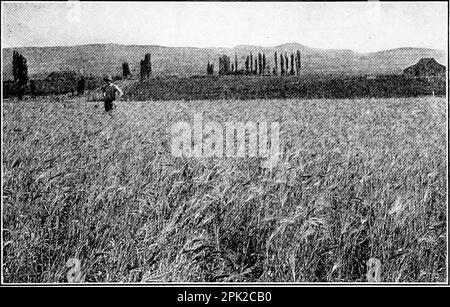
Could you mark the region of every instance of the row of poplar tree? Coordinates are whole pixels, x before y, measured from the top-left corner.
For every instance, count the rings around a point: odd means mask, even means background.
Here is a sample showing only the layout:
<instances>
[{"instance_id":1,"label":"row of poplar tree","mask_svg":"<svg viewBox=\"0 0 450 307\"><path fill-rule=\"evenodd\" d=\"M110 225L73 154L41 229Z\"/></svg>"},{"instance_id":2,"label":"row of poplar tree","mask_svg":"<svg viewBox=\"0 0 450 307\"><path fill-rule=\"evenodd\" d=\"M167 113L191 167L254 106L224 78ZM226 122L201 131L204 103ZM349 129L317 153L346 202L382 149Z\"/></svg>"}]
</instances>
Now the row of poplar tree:
<instances>
[{"instance_id":1,"label":"row of poplar tree","mask_svg":"<svg viewBox=\"0 0 450 307\"><path fill-rule=\"evenodd\" d=\"M301 54L299 50L294 53L279 53L275 52L273 62L275 66L271 68L266 59L266 54L260 53L254 55L251 53L245 57L244 66L240 69L237 55L235 55L233 63L228 55L221 55L219 58L219 69L218 74L223 75L295 75L299 76L301 72ZM152 71L151 56L148 52L140 63L140 79L142 80L150 78ZM129 65L126 61L122 66L124 78L129 78L131 75ZM214 64L208 61L206 71L207 75L214 75Z\"/></svg>"},{"instance_id":2,"label":"row of poplar tree","mask_svg":"<svg viewBox=\"0 0 450 307\"><path fill-rule=\"evenodd\" d=\"M234 63L232 63L229 56L223 54L219 58L219 75L294 75L300 75L301 69L301 55L299 50L295 54L291 53L289 57L287 53L281 54L274 53L274 66L271 71L266 59L265 53L259 53L254 56L251 52L245 59L244 67L239 68L237 55L235 54ZM14 50L13 55L13 71L14 81L20 86L26 85L28 81L28 68L26 58L18 52ZM149 79L152 73L151 54L147 53L140 62L140 80ZM131 77L131 72L128 62L123 62L122 67L123 78L127 78ZM207 75L214 75L214 63L207 62Z\"/></svg>"},{"instance_id":3,"label":"row of poplar tree","mask_svg":"<svg viewBox=\"0 0 450 307\"><path fill-rule=\"evenodd\" d=\"M218 74L221 75L295 75L299 76L301 72L301 54L299 50L288 55L288 53L279 53L275 52L274 57L274 67L271 68L266 59L266 55L263 53L258 53L256 56L251 53L245 57L244 66L240 69L237 56L236 54L233 63L228 55L221 55L219 58L219 67ZM207 62L207 75L214 75L214 64Z\"/></svg>"}]
</instances>

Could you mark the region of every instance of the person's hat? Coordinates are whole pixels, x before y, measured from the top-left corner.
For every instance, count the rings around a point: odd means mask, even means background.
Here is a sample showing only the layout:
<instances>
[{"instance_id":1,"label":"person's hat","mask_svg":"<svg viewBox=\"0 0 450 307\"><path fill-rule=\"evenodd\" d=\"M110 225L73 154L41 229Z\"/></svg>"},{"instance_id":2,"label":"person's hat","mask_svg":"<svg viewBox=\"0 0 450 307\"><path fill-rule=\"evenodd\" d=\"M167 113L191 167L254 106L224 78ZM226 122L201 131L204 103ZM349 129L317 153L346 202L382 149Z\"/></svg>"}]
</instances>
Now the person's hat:
<instances>
[{"instance_id":1,"label":"person's hat","mask_svg":"<svg viewBox=\"0 0 450 307\"><path fill-rule=\"evenodd\" d=\"M112 78L109 76L105 76L104 79L104 81L111 81L112 83Z\"/></svg>"}]
</instances>

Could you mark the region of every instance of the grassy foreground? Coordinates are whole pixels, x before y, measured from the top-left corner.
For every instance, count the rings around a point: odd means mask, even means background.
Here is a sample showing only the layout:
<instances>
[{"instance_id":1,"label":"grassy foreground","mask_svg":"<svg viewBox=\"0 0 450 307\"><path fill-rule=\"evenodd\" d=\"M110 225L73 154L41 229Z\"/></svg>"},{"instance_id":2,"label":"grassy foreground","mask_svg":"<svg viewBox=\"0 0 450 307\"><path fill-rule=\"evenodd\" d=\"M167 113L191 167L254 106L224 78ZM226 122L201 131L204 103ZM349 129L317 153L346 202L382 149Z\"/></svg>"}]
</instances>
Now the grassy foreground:
<instances>
[{"instance_id":1,"label":"grassy foreground","mask_svg":"<svg viewBox=\"0 0 450 307\"><path fill-rule=\"evenodd\" d=\"M5 282L67 282L66 262L70 257L81 260L82 279L86 282L284 281L309 282L365 281L366 261L373 256L382 262L382 280L389 282L442 282L446 280L447 233L446 106L445 98L428 98L401 99L208 101L120 102L113 117L103 114L102 104L62 98L19 102L3 102L3 273ZM170 150L170 126L180 120L192 121L194 112L201 112L205 121L279 121L281 128L282 160L272 173L262 169L258 158L189 159L172 157Z\"/></svg>"}]
</instances>

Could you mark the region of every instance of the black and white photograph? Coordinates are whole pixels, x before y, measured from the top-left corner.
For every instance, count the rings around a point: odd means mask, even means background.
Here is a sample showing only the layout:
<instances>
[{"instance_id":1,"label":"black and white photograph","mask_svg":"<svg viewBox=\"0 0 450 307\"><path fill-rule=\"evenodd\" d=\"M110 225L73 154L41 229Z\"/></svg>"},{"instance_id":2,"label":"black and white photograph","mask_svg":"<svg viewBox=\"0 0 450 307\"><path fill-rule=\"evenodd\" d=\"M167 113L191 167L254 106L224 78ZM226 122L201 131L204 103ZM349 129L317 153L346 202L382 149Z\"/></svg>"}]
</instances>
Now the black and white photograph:
<instances>
[{"instance_id":1,"label":"black and white photograph","mask_svg":"<svg viewBox=\"0 0 450 307\"><path fill-rule=\"evenodd\" d=\"M219 297L207 293L214 287L250 286L429 285L448 285L448 43L449 37L448 2L396 2L374 1L344 2L223 2L10 1L1 3L2 38L1 163L2 186L1 217L1 283L6 286L41 285L80 287L92 285L149 286L206 286L204 295L182 290L172 302L250 301L267 302L273 298L270 292L225 293Z\"/></svg>"}]
</instances>

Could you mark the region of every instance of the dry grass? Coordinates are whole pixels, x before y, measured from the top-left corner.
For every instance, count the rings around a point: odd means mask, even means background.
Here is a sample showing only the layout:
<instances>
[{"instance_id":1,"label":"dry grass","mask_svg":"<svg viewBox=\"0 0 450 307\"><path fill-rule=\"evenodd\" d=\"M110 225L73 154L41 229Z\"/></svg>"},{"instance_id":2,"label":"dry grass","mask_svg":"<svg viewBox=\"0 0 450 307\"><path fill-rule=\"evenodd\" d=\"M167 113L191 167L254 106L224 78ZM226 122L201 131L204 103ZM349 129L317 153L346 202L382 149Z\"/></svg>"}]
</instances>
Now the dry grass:
<instances>
[{"instance_id":1,"label":"dry grass","mask_svg":"<svg viewBox=\"0 0 450 307\"><path fill-rule=\"evenodd\" d=\"M102 113L102 104L62 98L56 101L5 102L3 106L3 196L4 282L67 282L67 259L78 258L81 262L82 278L87 282L218 281L280 281L315 282L365 281L366 261L373 256L383 263L382 280L392 282L434 282L446 280L447 183L446 164L446 102L444 98L335 100L264 100L246 101L120 102L113 118ZM204 120L228 121L268 120L281 122L283 159L272 174L262 170L258 159L184 159L171 157L169 127L178 120L192 120L194 112L204 111Z\"/></svg>"}]
</instances>

